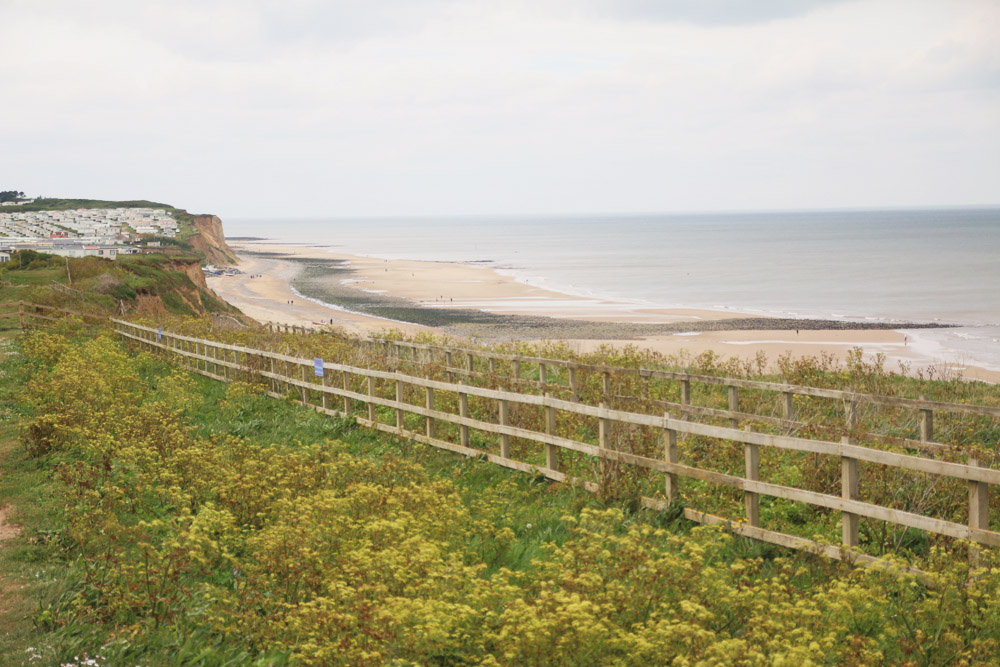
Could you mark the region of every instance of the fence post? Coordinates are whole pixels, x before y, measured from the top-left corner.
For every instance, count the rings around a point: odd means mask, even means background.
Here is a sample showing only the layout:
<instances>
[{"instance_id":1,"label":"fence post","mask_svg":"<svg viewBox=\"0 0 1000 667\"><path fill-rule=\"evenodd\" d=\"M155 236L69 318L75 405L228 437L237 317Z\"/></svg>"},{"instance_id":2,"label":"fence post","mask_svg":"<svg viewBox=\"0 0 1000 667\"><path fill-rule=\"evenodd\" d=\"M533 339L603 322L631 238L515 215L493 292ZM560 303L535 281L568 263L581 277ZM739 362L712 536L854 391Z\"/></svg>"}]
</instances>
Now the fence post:
<instances>
[{"instance_id":1,"label":"fence post","mask_svg":"<svg viewBox=\"0 0 1000 667\"><path fill-rule=\"evenodd\" d=\"M321 394L321 404L324 411L328 411L328 394L325 390ZM324 369L324 373L321 382L324 388L329 386L329 374Z\"/></svg>"},{"instance_id":2,"label":"fence post","mask_svg":"<svg viewBox=\"0 0 1000 667\"><path fill-rule=\"evenodd\" d=\"M309 405L308 394L308 390L304 385L301 388L302 401L304 405ZM300 366L301 370L301 379L303 383L307 383L307 371L306 366L307 365L303 364Z\"/></svg>"},{"instance_id":3,"label":"fence post","mask_svg":"<svg viewBox=\"0 0 1000 667\"><path fill-rule=\"evenodd\" d=\"M609 432L607 419L603 417L599 417L598 424L598 437L599 449L604 450L609 449ZM602 457L600 461L601 479L601 483L606 483L608 474L610 467L607 459ZM599 408L603 410L607 409L607 404L603 401L599 403Z\"/></svg>"},{"instance_id":4,"label":"fence post","mask_svg":"<svg viewBox=\"0 0 1000 667\"><path fill-rule=\"evenodd\" d=\"M491 375L496 373L496 358L491 356L489 359L489 371Z\"/></svg>"},{"instance_id":5,"label":"fence post","mask_svg":"<svg viewBox=\"0 0 1000 667\"><path fill-rule=\"evenodd\" d=\"M559 469L559 447L547 443L545 447L546 467L554 471ZM555 431L555 410L551 406L545 405L545 426L546 434L550 435L554 435Z\"/></svg>"},{"instance_id":6,"label":"fence post","mask_svg":"<svg viewBox=\"0 0 1000 667\"><path fill-rule=\"evenodd\" d=\"M739 407L738 400L738 387L734 386L728 386L728 404L730 412L738 412ZM735 429L739 427L739 419L735 417L730 419L730 424L731 428Z\"/></svg>"},{"instance_id":7,"label":"fence post","mask_svg":"<svg viewBox=\"0 0 1000 667\"><path fill-rule=\"evenodd\" d=\"M924 442L929 442L933 441L933 432L934 428L933 411L932 409L920 409L920 439ZM921 395L920 400L926 400L925 396Z\"/></svg>"},{"instance_id":8,"label":"fence post","mask_svg":"<svg viewBox=\"0 0 1000 667\"><path fill-rule=\"evenodd\" d=\"M454 379L454 373L450 370L452 366L453 354L449 349L446 353L446 366L449 370L447 372L448 381L453 383Z\"/></svg>"},{"instance_id":9,"label":"fence post","mask_svg":"<svg viewBox=\"0 0 1000 667\"><path fill-rule=\"evenodd\" d=\"M679 459L678 457L677 434L676 430L664 427L664 452L666 461L670 463L677 463ZM679 499L678 475L674 473L667 473L665 481L665 491L667 502L673 503ZM664 424L668 423L669 413L664 413Z\"/></svg>"},{"instance_id":10,"label":"fence post","mask_svg":"<svg viewBox=\"0 0 1000 667\"><path fill-rule=\"evenodd\" d=\"M845 422L848 430L852 430L856 427L858 419L857 414L857 402L852 398L845 403Z\"/></svg>"},{"instance_id":11,"label":"fence post","mask_svg":"<svg viewBox=\"0 0 1000 667\"><path fill-rule=\"evenodd\" d=\"M375 378L371 376L367 376L367 381L368 395L370 400L368 402L368 420L374 423L376 420L375 403L370 399L374 399L375 395Z\"/></svg>"},{"instance_id":12,"label":"fence post","mask_svg":"<svg viewBox=\"0 0 1000 667\"><path fill-rule=\"evenodd\" d=\"M858 493L858 460L854 458L841 456L842 468L842 495L844 499L856 500ZM842 542L845 547L857 547L859 543L859 515L848 512L842 512ZM843 444L853 444L850 437L845 436L841 439Z\"/></svg>"},{"instance_id":13,"label":"fence post","mask_svg":"<svg viewBox=\"0 0 1000 667\"><path fill-rule=\"evenodd\" d=\"M691 405L691 389L690 380L684 379L680 381L681 383L681 401L682 405ZM685 420L689 418L688 412L682 412Z\"/></svg>"},{"instance_id":14,"label":"fence post","mask_svg":"<svg viewBox=\"0 0 1000 667\"><path fill-rule=\"evenodd\" d=\"M988 483L969 480L969 528L989 530L989 488ZM976 567L979 562L979 548L971 545L969 555L970 566ZM980 467L978 457L973 453L968 459L968 465L974 467Z\"/></svg>"},{"instance_id":15,"label":"fence post","mask_svg":"<svg viewBox=\"0 0 1000 667\"><path fill-rule=\"evenodd\" d=\"M472 352L468 352L466 356L467 356L467 369L469 372L469 376L471 377L474 370L474 356Z\"/></svg>"},{"instance_id":16,"label":"fence post","mask_svg":"<svg viewBox=\"0 0 1000 667\"><path fill-rule=\"evenodd\" d=\"M396 402L400 404L403 402L403 395L404 389L402 380L396 379L395 386ZM396 409L396 427L402 431L404 424L404 412L402 408L398 407Z\"/></svg>"},{"instance_id":17,"label":"fence post","mask_svg":"<svg viewBox=\"0 0 1000 667\"><path fill-rule=\"evenodd\" d=\"M547 386L547 373L546 364L542 363L539 363L539 381L542 387L544 392Z\"/></svg>"},{"instance_id":18,"label":"fence post","mask_svg":"<svg viewBox=\"0 0 1000 667\"><path fill-rule=\"evenodd\" d=\"M351 399L347 396L343 396L343 402L344 412L346 416L350 416L352 413L352 406ZM348 372L345 369L342 373L342 386L345 392L350 391L349 376Z\"/></svg>"},{"instance_id":19,"label":"fence post","mask_svg":"<svg viewBox=\"0 0 1000 667\"><path fill-rule=\"evenodd\" d=\"M610 381L610 372L604 370L602 381L603 382L602 389L602 395L606 401L610 399L611 390Z\"/></svg>"},{"instance_id":20,"label":"fence post","mask_svg":"<svg viewBox=\"0 0 1000 667\"><path fill-rule=\"evenodd\" d=\"M468 395L460 391L459 394L459 408L461 417L466 418L469 416L468 403ZM460 425L460 444L465 447L469 447L469 426L462 424L464 425ZM459 382L459 385L464 385L464 382Z\"/></svg>"},{"instance_id":21,"label":"fence post","mask_svg":"<svg viewBox=\"0 0 1000 667\"><path fill-rule=\"evenodd\" d=\"M576 368L571 366L569 369L569 383L573 402L580 402L580 397L578 389L577 376Z\"/></svg>"},{"instance_id":22,"label":"fence post","mask_svg":"<svg viewBox=\"0 0 1000 667\"><path fill-rule=\"evenodd\" d=\"M509 402L505 399L500 399L499 412L500 426L509 426ZM500 441L500 454L502 458L510 459L510 436L506 434L501 434Z\"/></svg>"},{"instance_id":23,"label":"fence post","mask_svg":"<svg viewBox=\"0 0 1000 667\"><path fill-rule=\"evenodd\" d=\"M760 462L758 445L751 443L744 443L745 465L745 478L750 481L759 481L759 468ZM759 494L755 492L745 491L744 495L747 523L752 526L759 526ZM754 426L747 426L747 432L755 432Z\"/></svg>"},{"instance_id":24,"label":"fence post","mask_svg":"<svg viewBox=\"0 0 1000 667\"><path fill-rule=\"evenodd\" d=\"M435 408L434 389L430 387L425 387L425 405L427 410L434 410ZM434 438L434 419L429 416L425 416L425 433L428 438Z\"/></svg>"},{"instance_id":25,"label":"fence post","mask_svg":"<svg viewBox=\"0 0 1000 667\"><path fill-rule=\"evenodd\" d=\"M513 377L516 381L520 379L521 371L520 366L521 360L515 359L512 364L512 373Z\"/></svg>"},{"instance_id":26,"label":"fence post","mask_svg":"<svg viewBox=\"0 0 1000 667\"><path fill-rule=\"evenodd\" d=\"M790 421L795 419L794 393L789 391L787 392L783 392L783 416L785 419Z\"/></svg>"}]
</instances>

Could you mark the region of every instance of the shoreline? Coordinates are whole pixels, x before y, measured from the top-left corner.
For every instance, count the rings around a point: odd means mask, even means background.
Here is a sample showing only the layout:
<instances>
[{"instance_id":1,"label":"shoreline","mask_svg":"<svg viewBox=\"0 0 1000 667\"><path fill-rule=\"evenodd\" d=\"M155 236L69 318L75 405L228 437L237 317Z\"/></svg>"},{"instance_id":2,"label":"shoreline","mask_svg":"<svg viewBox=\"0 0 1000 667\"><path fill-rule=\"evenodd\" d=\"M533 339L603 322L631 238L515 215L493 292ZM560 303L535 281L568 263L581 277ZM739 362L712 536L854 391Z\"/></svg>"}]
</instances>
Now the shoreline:
<instances>
[{"instance_id":1,"label":"shoreline","mask_svg":"<svg viewBox=\"0 0 1000 667\"><path fill-rule=\"evenodd\" d=\"M853 347L861 347L867 359L882 353L890 370L901 364L915 371L933 367L937 375L961 375L966 378L1000 383L1000 372L964 363L930 357L918 347L914 330L944 328L949 325L896 322L775 318L731 311L650 308L642 305L564 294L525 284L488 266L408 260L386 260L334 252L323 247L236 239L229 241L240 257L243 275L209 277L210 288L254 319L308 326L339 325L351 333L366 335L395 329L409 335L428 332L487 342L558 340L581 352L616 343L646 348L669 355L688 354L692 356L711 350L723 358L753 359L762 351L772 365L784 353L797 357L830 354L842 361Z\"/></svg>"}]
</instances>

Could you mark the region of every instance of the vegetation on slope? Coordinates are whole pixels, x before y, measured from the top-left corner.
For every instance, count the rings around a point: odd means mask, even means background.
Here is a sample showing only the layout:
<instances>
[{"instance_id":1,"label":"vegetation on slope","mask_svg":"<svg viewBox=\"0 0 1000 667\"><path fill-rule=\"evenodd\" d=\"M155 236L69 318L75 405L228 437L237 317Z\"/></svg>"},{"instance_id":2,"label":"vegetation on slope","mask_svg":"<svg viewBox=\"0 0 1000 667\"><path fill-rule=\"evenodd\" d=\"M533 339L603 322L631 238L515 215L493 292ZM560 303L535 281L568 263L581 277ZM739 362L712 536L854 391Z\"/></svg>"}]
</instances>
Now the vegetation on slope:
<instances>
[{"instance_id":1,"label":"vegetation on slope","mask_svg":"<svg viewBox=\"0 0 1000 667\"><path fill-rule=\"evenodd\" d=\"M152 254L120 256L116 261L95 257L69 259L28 250L14 252L9 262L0 265L0 283L3 287L3 302L21 300L94 314L119 315L133 311L192 316L208 313L224 313L239 316L239 311L217 297L206 287L200 268L200 258L192 256L183 257Z\"/></svg>"},{"instance_id":2,"label":"vegetation on slope","mask_svg":"<svg viewBox=\"0 0 1000 667\"><path fill-rule=\"evenodd\" d=\"M989 551L976 571L936 548L918 561L923 579L892 569L861 570L731 537L719 529L692 528L673 516L644 511L487 465L355 429L346 420L333 420L263 395L262 388L246 381L224 385L188 375L145 354L131 355L107 336L81 343L38 332L24 341L24 357L8 346L0 367L8 381L0 384L0 411L23 424L23 451L9 453L0 479L16 505L44 497L36 513L16 516L26 527L3 557L22 577L42 573L27 593L40 596L33 633L15 633L5 648L24 662L79 664L83 655L102 665L460 664L511 665L790 664L991 664L1000 649L1000 568ZM42 494L24 484L48 475Z\"/></svg>"},{"instance_id":3,"label":"vegetation on slope","mask_svg":"<svg viewBox=\"0 0 1000 667\"><path fill-rule=\"evenodd\" d=\"M724 375L877 393L1000 406L1000 387L954 380L916 378L886 369L880 359L865 360L858 351L843 365L830 358L778 359L781 376L762 375L767 360L722 362L710 352L695 358L670 358L645 350L608 348L580 356L561 344L513 344L491 349L533 357L571 359L594 365L630 368L647 367L719 376ZM856 410L857 424L846 427L844 402L800 396L795 399L797 427L763 419L783 417L781 392L743 389L739 393L740 409L751 416L739 419L739 428L839 443L844 435L868 447L910 455L921 454L902 438L918 438L920 416L911 410L867 403ZM368 346L344 335L270 333L260 329L220 331L200 320L160 321L167 330L334 363L411 374L445 382L457 379L439 355L433 364L400 359L387 348ZM862 464L859 500L963 524L968 518L968 491L966 482L874 464ZM666 409L662 402L681 403L680 386L674 381L648 382L635 375L612 377L610 397L604 395L602 373L578 373L577 398L584 403L661 416ZM769 447L760 448L761 481L837 496L841 494L841 458ZM663 474L625 464L597 466L589 454L561 450L559 468L569 475L597 482L602 496L638 505L641 497L664 499ZM934 455L936 459L963 463L974 453L982 463L995 467L1000 421L983 416L935 414L935 440L953 446ZM760 499L761 527L809 539L840 543L841 512L766 495ZM875 556L888 552L925 556L932 545L955 550L954 540L864 517L859 521L862 551ZM688 435L678 441L679 462L697 468L742 477L746 470L743 444L718 438ZM735 520L745 517L744 495L739 489L686 478L680 483L681 501L686 507ZM659 460L663 455L663 431L659 428L609 423L607 437L613 449ZM539 385L513 381L511 362L500 359L492 370L480 360L478 376L457 376L478 387L540 394ZM592 445L599 445L599 419L558 411L552 434ZM541 433L547 432L546 416L542 407L511 403L509 425ZM692 402L701 407L729 408L726 386L692 383ZM545 466L544 448L526 440L512 438L511 453L516 460ZM471 417L498 424L498 406L495 400L470 395L467 406ZM566 371L547 365L547 394L573 401ZM472 429L469 446L491 454L500 455L498 437ZM459 414L458 393L439 391L434 395L437 410ZM403 400L421 407L426 400L420 387L405 386ZM441 422L436 425L438 437L459 443L458 427ZM394 401L394 382L376 382L375 395ZM406 429L422 433L424 418L410 413L405 419ZM521 362L521 377L538 381L537 363ZM1000 525L1000 504L992 503L990 525ZM730 427L729 418L700 418L701 422ZM452 365L465 367L464 354L455 354ZM395 424L395 415L386 412L382 423ZM363 383L352 388L361 394L369 391ZM362 416L365 408L358 403L353 408ZM668 409L677 418L677 408Z\"/></svg>"}]
</instances>

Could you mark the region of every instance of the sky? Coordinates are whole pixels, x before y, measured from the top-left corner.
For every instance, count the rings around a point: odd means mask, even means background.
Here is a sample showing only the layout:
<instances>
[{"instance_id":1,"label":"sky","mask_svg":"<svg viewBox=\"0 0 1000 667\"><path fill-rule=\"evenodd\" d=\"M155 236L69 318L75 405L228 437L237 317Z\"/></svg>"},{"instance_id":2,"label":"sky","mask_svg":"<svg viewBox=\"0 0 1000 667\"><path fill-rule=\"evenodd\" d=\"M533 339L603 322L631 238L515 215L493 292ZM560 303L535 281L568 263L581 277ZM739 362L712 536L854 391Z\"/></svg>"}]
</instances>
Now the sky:
<instances>
[{"instance_id":1,"label":"sky","mask_svg":"<svg viewBox=\"0 0 1000 667\"><path fill-rule=\"evenodd\" d=\"M33 196L148 199L229 217L309 217L641 213L703 211L1000 205L1000 0L93 0L0 0L0 190L17 189Z\"/></svg>"}]
</instances>

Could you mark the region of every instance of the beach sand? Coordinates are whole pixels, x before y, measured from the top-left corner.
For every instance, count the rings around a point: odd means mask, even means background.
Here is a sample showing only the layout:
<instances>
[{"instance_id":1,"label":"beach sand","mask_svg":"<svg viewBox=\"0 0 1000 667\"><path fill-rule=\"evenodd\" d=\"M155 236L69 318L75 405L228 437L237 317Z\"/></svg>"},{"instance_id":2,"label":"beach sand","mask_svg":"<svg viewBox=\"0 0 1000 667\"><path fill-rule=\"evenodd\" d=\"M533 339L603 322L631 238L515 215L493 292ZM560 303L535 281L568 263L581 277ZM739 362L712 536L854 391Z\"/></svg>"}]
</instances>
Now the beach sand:
<instances>
[{"instance_id":1,"label":"beach sand","mask_svg":"<svg viewBox=\"0 0 1000 667\"><path fill-rule=\"evenodd\" d=\"M428 331L495 339L567 339L567 345L583 353L607 344L634 345L669 355L697 355L710 349L723 358L752 359L762 351L772 363L784 353L796 357L829 354L842 361L853 347L862 347L866 356L885 354L887 368L897 371L900 363L909 365L912 371L933 366L940 372L960 373L964 378L1000 382L1000 373L940 359L925 358L912 343L912 334L899 330L822 328L823 322L805 321L801 329L776 329L696 331L700 328L737 325L760 326L768 321L746 313L691 309L652 309L638 305L562 294L519 282L488 267L442 262L376 259L342 254L307 246L236 241L229 243L239 253L242 275L209 277L209 286L221 297L258 321L313 326L332 323L352 333L370 335L394 329L410 334ZM309 260L329 263L336 275L323 277L326 286L334 286L339 299L380 299L400 306L399 312L412 314L414 304L422 305L428 314L453 314L460 322L467 314L482 311L490 315L485 323L431 327L405 323L346 310L312 301L293 291L292 281L302 286L301 275ZM643 335L659 326L674 330Z\"/></svg>"}]
</instances>

